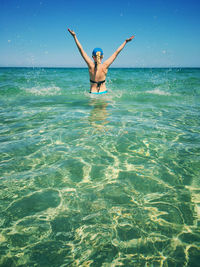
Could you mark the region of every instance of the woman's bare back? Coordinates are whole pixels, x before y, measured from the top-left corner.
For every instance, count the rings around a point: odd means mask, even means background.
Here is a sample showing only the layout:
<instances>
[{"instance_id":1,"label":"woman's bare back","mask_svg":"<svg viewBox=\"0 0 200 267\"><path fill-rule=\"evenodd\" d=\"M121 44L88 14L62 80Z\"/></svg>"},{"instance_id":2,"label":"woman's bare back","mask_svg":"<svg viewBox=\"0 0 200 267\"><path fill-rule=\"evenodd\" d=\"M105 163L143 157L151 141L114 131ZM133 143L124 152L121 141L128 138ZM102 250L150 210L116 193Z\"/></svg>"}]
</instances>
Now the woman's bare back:
<instances>
[{"instance_id":1,"label":"woman's bare back","mask_svg":"<svg viewBox=\"0 0 200 267\"><path fill-rule=\"evenodd\" d=\"M89 67L90 83L90 91L93 92L99 92L106 91L106 86L104 81L106 80L106 76L108 69L103 65L105 64L99 64L95 66L95 64L93 64L93 65L90 69ZM98 84L99 82L102 82L99 87Z\"/></svg>"}]
</instances>

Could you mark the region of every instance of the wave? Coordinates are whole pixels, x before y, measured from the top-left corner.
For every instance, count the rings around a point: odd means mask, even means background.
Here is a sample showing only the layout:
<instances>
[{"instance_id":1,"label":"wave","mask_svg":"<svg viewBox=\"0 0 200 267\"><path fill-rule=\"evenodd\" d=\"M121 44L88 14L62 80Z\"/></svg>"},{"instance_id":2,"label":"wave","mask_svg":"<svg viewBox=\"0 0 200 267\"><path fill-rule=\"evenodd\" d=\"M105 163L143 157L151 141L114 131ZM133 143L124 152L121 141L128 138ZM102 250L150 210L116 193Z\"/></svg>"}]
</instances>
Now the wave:
<instances>
[{"instance_id":1,"label":"wave","mask_svg":"<svg viewBox=\"0 0 200 267\"><path fill-rule=\"evenodd\" d=\"M168 92L163 91L158 88L155 88L155 89L147 91L146 92L150 94L162 95L166 96L170 96L171 94Z\"/></svg>"},{"instance_id":2,"label":"wave","mask_svg":"<svg viewBox=\"0 0 200 267\"><path fill-rule=\"evenodd\" d=\"M37 87L26 88L25 91L30 94L41 96L45 96L60 95L61 93L61 88L57 86L53 86L45 87L35 86Z\"/></svg>"}]
</instances>

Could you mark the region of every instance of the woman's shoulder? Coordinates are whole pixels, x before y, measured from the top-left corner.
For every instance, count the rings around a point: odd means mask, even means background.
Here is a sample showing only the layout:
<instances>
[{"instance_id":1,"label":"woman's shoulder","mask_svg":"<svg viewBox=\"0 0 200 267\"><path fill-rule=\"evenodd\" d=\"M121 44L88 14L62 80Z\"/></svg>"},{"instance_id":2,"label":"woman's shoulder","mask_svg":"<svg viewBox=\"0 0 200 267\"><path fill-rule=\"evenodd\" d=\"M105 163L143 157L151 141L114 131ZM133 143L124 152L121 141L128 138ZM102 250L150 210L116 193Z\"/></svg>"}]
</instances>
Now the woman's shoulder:
<instances>
[{"instance_id":1,"label":"woman's shoulder","mask_svg":"<svg viewBox=\"0 0 200 267\"><path fill-rule=\"evenodd\" d=\"M92 62L93 63L88 66L89 67L89 71L90 69L91 71L95 69L95 64Z\"/></svg>"},{"instance_id":2,"label":"woman's shoulder","mask_svg":"<svg viewBox=\"0 0 200 267\"><path fill-rule=\"evenodd\" d=\"M102 65L102 71L106 74L107 74L108 68L107 69L106 64L105 66L103 62Z\"/></svg>"}]
</instances>

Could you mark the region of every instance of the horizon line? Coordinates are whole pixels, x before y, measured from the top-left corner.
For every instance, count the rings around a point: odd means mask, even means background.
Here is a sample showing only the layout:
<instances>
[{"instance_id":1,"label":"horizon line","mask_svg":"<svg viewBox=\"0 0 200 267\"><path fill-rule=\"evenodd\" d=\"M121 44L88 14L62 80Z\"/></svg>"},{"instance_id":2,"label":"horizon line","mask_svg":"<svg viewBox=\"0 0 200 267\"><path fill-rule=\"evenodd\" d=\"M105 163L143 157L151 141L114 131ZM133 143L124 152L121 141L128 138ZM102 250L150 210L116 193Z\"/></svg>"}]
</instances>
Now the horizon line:
<instances>
[{"instance_id":1,"label":"horizon line","mask_svg":"<svg viewBox=\"0 0 200 267\"><path fill-rule=\"evenodd\" d=\"M74 66L68 67L70 66L0 66L0 68L33 68L31 69L38 68L57 68L74 69L88 69L88 67L83 67L79 66L79 67ZM146 69L151 68L200 68L200 66L148 66L144 67L140 66L141 67L109 67L109 69L135 69L148 68Z\"/></svg>"}]
</instances>

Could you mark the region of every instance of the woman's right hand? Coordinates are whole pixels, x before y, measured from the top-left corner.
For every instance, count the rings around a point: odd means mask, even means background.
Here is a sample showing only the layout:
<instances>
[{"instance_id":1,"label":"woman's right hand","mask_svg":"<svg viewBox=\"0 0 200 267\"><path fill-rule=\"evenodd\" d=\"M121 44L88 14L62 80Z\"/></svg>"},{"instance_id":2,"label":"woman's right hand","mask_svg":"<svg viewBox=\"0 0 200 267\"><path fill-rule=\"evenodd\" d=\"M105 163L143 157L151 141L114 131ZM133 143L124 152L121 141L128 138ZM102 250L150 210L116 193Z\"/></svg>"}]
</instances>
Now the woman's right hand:
<instances>
[{"instance_id":1,"label":"woman's right hand","mask_svg":"<svg viewBox=\"0 0 200 267\"><path fill-rule=\"evenodd\" d=\"M130 42L135 36L131 36L130 38L126 39L126 42Z\"/></svg>"},{"instance_id":2,"label":"woman's right hand","mask_svg":"<svg viewBox=\"0 0 200 267\"><path fill-rule=\"evenodd\" d=\"M73 37L75 37L75 35L76 35L74 31L73 31L68 28L68 30Z\"/></svg>"}]
</instances>

